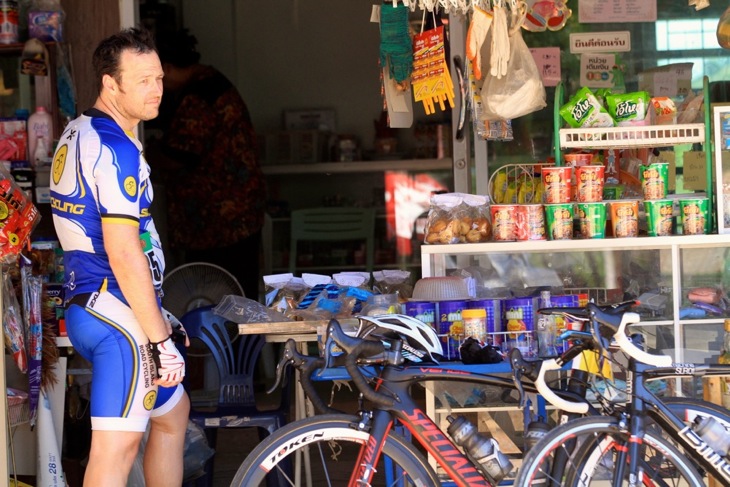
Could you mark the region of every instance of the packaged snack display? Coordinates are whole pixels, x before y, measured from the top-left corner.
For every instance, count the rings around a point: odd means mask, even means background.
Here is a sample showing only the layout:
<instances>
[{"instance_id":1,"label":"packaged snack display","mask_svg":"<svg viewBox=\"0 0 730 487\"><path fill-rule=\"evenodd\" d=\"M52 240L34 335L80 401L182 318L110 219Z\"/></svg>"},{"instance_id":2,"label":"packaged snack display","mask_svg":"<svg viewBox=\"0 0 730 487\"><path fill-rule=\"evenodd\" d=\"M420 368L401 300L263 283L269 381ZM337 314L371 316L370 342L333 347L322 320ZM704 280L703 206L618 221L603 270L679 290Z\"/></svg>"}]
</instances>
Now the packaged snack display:
<instances>
[{"instance_id":1,"label":"packaged snack display","mask_svg":"<svg viewBox=\"0 0 730 487\"><path fill-rule=\"evenodd\" d=\"M489 219L489 200L486 196L457 193L450 193L432 196L426 229L425 244L442 244L486 242L490 239L492 231Z\"/></svg>"},{"instance_id":2,"label":"packaged snack display","mask_svg":"<svg viewBox=\"0 0 730 487\"><path fill-rule=\"evenodd\" d=\"M19 187L12 177L4 168L0 166L0 260L13 260L23 248L40 218L38 211L31 201L30 196Z\"/></svg>"},{"instance_id":3,"label":"packaged snack display","mask_svg":"<svg viewBox=\"0 0 730 487\"><path fill-rule=\"evenodd\" d=\"M652 107L654 111L655 119L655 123L658 125L671 124L675 124L677 120L677 109L676 105L672 99L668 97L653 97L651 100Z\"/></svg>"},{"instance_id":4,"label":"packaged snack display","mask_svg":"<svg viewBox=\"0 0 730 487\"><path fill-rule=\"evenodd\" d=\"M613 119L589 88L583 87L571 98L569 102L562 106L559 111L561 116L571 127L576 128L603 127L611 127L615 125Z\"/></svg>"},{"instance_id":5,"label":"packaged snack display","mask_svg":"<svg viewBox=\"0 0 730 487\"><path fill-rule=\"evenodd\" d=\"M644 91L621 94L610 94L606 96L606 106L609 114L618 126L644 125L649 123L651 119L649 110L650 100L650 94Z\"/></svg>"}]
</instances>

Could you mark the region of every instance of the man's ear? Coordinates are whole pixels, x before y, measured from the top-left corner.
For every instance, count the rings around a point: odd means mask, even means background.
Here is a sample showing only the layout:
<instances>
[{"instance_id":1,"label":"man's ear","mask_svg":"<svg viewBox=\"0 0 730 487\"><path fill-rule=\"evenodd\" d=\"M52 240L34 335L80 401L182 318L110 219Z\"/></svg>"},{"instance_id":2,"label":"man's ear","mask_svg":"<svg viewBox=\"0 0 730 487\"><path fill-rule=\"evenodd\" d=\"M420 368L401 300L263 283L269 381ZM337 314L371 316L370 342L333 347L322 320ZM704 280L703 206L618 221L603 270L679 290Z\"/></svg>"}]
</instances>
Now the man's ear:
<instances>
[{"instance_id":1,"label":"man's ear","mask_svg":"<svg viewBox=\"0 0 730 487\"><path fill-rule=\"evenodd\" d=\"M111 92L115 92L116 91L118 86L115 79L111 76L107 74L104 74L102 80L102 84L105 89Z\"/></svg>"}]
</instances>

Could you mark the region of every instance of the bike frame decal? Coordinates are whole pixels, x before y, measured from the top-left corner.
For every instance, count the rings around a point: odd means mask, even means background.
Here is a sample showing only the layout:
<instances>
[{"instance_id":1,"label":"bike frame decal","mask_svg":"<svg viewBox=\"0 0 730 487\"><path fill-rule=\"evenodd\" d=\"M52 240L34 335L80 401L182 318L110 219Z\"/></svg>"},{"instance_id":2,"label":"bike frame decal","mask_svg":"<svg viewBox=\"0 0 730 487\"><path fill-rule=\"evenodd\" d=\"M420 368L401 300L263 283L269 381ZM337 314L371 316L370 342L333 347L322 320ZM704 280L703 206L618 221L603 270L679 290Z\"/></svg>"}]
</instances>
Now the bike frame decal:
<instances>
[{"instance_id":1,"label":"bike frame decal","mask_svg":"<svg viewBox=\"0 0 730 487\"><path fill-rule=\"evenodd\" d=\"M690 424L678 432L685 439L687 444L697 451L698 455L706 459L726 481L730 482L730 464L710 447L693 429Z\"/></svg>"},{"instance_id":2,"label":"bike frame decal","mask_svg":"<svg viewBox=\"0 0 730 487\"><path fill-rule=\"evenodd\" d=\"M370 436L367 432L354 430L349 428L332 428L321 431L313 431L302 434L292 439L271 455L262 462L261 468L267 472L271 471L276 465L290 453L317 441L327 440L328 441L335 441L341 439L350 439L354 437L358 437L364 445L367 442Z\"/></svg>"},{"instance_id":3,"label":"bike frame decal","mask_svg":"<svg viewBox=\"0 0 730 487\"><path fill-rule=\"evenodd\" d=\"M490 485L476 469L470 460L466 458L425 413L419 409L414 409L409 413L404 411L405 425L416 439L436 460L458 486L478 487L482 486L486 487Z\"/></svg>"}]
</instances>

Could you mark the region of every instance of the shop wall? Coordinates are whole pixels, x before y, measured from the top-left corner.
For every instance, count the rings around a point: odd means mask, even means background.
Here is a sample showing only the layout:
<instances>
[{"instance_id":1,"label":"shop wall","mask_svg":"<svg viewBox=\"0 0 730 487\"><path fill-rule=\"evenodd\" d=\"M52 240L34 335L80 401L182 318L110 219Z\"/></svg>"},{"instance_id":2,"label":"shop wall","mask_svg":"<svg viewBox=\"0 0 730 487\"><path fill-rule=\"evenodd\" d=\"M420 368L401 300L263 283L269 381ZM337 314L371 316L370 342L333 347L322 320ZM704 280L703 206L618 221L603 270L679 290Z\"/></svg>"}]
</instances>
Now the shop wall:
<instances>
[{"instance_id":1,"label":"shop wall","mask_svg":"<svg viewBox=\"0 0 730 487\"><path fill-rule=\"evenodd\" d=\"M378 25L369 21L373 2L362 0L273 0L254 2L222 0L182 0L183 22L198 38L203 62L215 65L234 80L247 103L257 128L260 132L281 129L283 109L327 108L336 110L337 132L356 134L365 148L371 148L374 136L373 120L379 117L382 107L378 66L379 38Z\"/></svg>"},{"instance_id":2,"label":"shop wall","mask_svg":"<svg viewBox=\"0 0 730 487\"><path fill-rule=\"evenodd\" d=\"M63 0L62 6L66 14L66 18L64 26L64 34L68 43L71 47L71 58L77 101L77 111L81 112L91 106L95 101L97 92L91 65L91 58L95 47L101 39L119 30L121 23L120 8L126 8L121 4L127 4L130 0L95 0L91 2L87 0Z\"/></svg>"}]
</instances>

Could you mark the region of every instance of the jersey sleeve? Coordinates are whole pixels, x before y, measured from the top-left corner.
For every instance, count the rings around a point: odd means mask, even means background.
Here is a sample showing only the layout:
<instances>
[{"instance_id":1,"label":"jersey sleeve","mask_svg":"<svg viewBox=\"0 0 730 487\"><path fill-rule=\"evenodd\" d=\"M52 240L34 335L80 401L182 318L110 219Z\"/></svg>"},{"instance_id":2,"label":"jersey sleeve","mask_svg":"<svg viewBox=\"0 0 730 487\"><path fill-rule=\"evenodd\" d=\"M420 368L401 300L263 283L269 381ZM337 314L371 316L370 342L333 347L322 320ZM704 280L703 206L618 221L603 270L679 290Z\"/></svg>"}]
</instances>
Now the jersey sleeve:
<instances>
[{"instance_id":1,"label":"jersey sleeve","mask_svg":"<svg viewBox=\"0 0 730 487\"><path fill-rule=\"evenodd\" d=\"M100 213L103 221L112 221L129 224L138 225L140 212L140 176L139 151L131 141L117 137L109 141L105 141L102 145L99 159L94 170Z\"/></svg>"}]
</instances>

